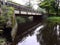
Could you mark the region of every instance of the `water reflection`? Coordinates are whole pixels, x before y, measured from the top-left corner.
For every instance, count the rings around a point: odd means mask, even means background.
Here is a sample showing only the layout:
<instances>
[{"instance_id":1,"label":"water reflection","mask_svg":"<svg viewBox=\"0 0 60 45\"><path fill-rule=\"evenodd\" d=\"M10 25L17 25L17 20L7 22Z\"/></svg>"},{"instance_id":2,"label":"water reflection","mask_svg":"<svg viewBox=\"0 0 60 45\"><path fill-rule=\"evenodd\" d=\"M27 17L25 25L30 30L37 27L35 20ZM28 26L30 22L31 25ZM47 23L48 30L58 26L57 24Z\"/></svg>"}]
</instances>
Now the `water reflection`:
<instances>
[{"instance_id":1,"label":"water reflection","mask_svg":"<svg viewBox=\"0 0 60 45\"><path fill-rule=\"evenodd\" d=\"M56 32L57 30L56 25L54 25L50 23L49 23L43 28L45 29L41 29L41 33L39 33L37 37L40 36L39 38L42 38L40 39L37 38L38 40L41 44L42 45L57 45L57 36ZM55 26L55 31L54 29Z\"/></svg>"},{"instance_id":2,"label":"water reflection","mask_svg":"<svg viewBox=\"0 0 60 45\"><path fill-rule=\"evenodd\" d=\"M43 26L43 25L38 27L38 28L35 29L34 34L32 31L31 35L27 34L29 35L25 37L22 39L23 40L19 42L18 45L60 45L60 31L59 33L60 29L60 25L55 25L48 23L50 24L45 25L47 26ZM43 27L44 27L44 28L43 29Z\"/></svg>"},{"instance_id":3,"label":"water reflection","mask_svg":"<svg viewBox=\"0 0 60 45\"><path fill-rule=\"evenodd\" d=\"M47 24L43 29L39 30L39 34L37 34L37 38L38 42L42 45L60 45L60 41L59 34L60 36L59 32L60 34L59 29L60 31L59 27L60 27L59 25Z\"/></svg>"},{"instance_id":4,"label":"water reflection","mask_svg":"<svg viewBox=\"0 0 60 45\"><path fill-rule=\"evenodd\" d=\"M18 45L40 45L40 44L37 40L38 36L37 38L37 34L39 34L39 30L44 27L42 26L44 25L40 26L39 27L35 29L34 34L32 36L28 35L28 36L22 39L23 40L19 42Z\"/></svg>"}]
</instances>

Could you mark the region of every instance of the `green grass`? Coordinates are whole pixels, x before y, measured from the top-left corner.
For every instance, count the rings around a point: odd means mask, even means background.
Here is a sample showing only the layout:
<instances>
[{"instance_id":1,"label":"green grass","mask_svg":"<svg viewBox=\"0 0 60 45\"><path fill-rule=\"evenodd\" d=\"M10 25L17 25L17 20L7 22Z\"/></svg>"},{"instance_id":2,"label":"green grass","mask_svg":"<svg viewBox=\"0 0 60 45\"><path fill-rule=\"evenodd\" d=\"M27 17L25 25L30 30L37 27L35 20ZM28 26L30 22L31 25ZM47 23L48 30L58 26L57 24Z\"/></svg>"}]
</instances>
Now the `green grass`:
<instances>
[{"instance_id":1,"label":"green grass","mask_svg":"<svg viewBox=\"0 0 60 45\"><path fill-rule=\"evenodd\" d=\"M47 20L49 22L55 23L59 23L60 25L60 17L48 17Z\"/></svg>"}]
</instances>

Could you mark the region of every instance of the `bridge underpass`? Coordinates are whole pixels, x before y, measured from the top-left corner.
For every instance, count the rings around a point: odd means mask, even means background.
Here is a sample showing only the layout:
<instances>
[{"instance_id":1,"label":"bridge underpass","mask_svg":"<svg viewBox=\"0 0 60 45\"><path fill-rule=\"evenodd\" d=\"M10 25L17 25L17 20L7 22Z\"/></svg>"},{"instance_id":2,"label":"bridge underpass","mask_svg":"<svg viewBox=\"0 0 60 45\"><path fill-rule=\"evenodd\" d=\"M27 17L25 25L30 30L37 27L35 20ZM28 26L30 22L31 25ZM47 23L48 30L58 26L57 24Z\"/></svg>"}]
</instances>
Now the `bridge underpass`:
<instances>
[{"instance_id":1,"label":"bridge underpass","mask_svg":"<svg viewBox=\"0 0 60 45\"><path fill-rule=\"evenodd\" d=\"M24 37L22 36L32 31L34 31L34 29L40 25L41 25L41 24L43 20L42 15L38 16L33 16L31 15L27 16L23 15L26 17L30 17L30 20L32 16L32 21L30 22L25 23L21 24L18 24L17 34L15 40L13 44L15 45L15 42L16 44L19 40L20 42L20 38ZM17 18L17 15L16 16ZM21 17L21 16L20 15L20 17Z\"/></svg>"}]
</instances>

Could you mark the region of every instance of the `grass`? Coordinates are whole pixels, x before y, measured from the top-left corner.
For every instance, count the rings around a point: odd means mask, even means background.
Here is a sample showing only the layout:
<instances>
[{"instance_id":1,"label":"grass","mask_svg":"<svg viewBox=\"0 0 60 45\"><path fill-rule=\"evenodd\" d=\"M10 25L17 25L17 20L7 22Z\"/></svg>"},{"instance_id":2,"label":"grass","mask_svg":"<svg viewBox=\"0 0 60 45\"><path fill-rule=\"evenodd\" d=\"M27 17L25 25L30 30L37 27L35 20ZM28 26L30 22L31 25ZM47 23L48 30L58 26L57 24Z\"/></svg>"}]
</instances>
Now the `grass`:
<instances>
[{"instance_id":1,"label":"grass","mask_svg":"<svg viewBox=\"0 0 60 45\"><path fill-rule=\"evenodd\" d=\"M59 23L60 25L60 17L53 16L55 17L48 17L47 20L49 22L55 23Z\"/></svg>"}]
</instances>

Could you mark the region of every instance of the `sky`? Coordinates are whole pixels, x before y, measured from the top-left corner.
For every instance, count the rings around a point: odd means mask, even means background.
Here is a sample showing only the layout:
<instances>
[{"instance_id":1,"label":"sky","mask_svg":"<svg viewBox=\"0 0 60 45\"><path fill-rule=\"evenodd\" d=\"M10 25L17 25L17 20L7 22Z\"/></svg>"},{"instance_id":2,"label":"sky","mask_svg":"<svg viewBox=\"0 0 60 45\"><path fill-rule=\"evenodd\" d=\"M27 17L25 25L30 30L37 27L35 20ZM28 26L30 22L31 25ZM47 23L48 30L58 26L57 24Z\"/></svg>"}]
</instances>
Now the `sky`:
<instances>
[{"instance_id":1,"label":"sky","mask_svg":"<svg viewBox=\"0 0 60 45\"><path fill-rule=\"evenodd\" d=\"M24 5L28 2L30 1L28 0L11 0L14 2L18 3L22 5ZM35 9L39 8L38 7L37 3L38 4L37 0L30 0L32 5L33 5L33 8Z\"/></svg>"}]
</instances>

